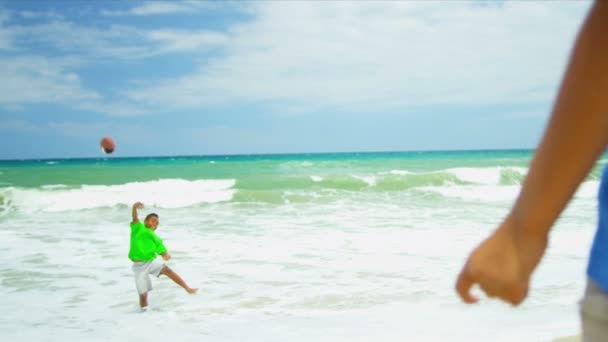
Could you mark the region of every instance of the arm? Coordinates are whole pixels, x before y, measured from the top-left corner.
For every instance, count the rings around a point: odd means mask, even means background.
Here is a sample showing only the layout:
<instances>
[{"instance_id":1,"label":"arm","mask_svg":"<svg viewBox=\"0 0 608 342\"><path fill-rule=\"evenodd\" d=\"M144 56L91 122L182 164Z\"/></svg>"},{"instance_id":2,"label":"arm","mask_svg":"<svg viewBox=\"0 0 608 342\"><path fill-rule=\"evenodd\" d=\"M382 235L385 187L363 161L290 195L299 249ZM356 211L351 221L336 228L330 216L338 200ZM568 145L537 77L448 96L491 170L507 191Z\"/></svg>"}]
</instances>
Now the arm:
<instances>
[{"instance_id":1,"label":"arm","mask_svg":"<svg viewBox=\"0 0 608 342\"><path fill-rule=\"evenodd\" d=\"M521 193L511 213L512 218L518 229L525 229L525 233L543 237L548 235L549 230L605 148L608 140L608 2L604 1L595 2L578 38L546 131L531 165L529 173L524 182Z\"/></svg>"},{"instance_id":2,"label":"arm","mask_svg":"<svg viewBox=\"0 0 608 342\"><path fill-rule=\"evenodd\" d=\"M489 297L497 297L516 305L524 300L528 292L528 284L532 273L540 261L546 249L549 231L606 146L608 139L608 33L608 1L595 1L578 37L555 103L546 131L531 163L529 171L515 204L503 223L471 253L457 280L456 289L461 298L469 304L478 300L469 293L471 287L477 283Z\"/></svg>"},{"instance_id":3,"label":"arm","mask_svg":"<svg viewBox=\"0 0 608 342\"><path fill-rule=\"evenodd\" d=\"M163 242L161 238L153 232L152 235L154 242L156 246L156 253L160 255L165 261L169 261L171 259L171 255L167 252L167 248L165 247Z\"/></svg>"},{"instance_id":4,"label":"arm","mask_svg":"<svg viewBox=\"0 0 608 342\"><path fill-rule=\"evenodd\" d=\"M137 210L139 209L143 209L143 204L140 202L135 202L137 203L133 204L132 211L132 223L137 223L139 222Z\"/></svg>"}]
</instances>

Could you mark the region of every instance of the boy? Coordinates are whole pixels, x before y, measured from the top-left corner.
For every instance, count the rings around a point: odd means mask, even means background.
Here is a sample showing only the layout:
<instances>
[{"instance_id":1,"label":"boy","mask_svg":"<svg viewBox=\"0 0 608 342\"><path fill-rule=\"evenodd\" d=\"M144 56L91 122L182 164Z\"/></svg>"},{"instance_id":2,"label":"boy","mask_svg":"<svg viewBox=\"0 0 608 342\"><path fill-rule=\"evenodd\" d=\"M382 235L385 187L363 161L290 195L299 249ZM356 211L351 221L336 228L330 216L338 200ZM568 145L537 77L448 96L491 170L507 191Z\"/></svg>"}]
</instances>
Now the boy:
<instances>
[{"instance_id":1,"label":"boy","mask_svg":"<svg viewBox=\"0 0 608 342\"><path fill-rule=\"evenodd\" d=\"M131 229L129 258L134 262L132 269L134 273L136 286L139 296L139 301L142 311L146 311L148 306L147 299L147 292L153 289L149 276L151 274L158 277L162 274L167 276L183 288L190 294L194 294L198 289L189 287L181 277L164 264L156 260L156 254L160 254L165 261L169 261L171 257L168 253L162 241L155 233L159 222L157 214L153 213L147 215L143 223L139 222L137 210L143 208L142 202L136 202L132 208L132 221L130 225Z\"/></svg>"}]
</instances>

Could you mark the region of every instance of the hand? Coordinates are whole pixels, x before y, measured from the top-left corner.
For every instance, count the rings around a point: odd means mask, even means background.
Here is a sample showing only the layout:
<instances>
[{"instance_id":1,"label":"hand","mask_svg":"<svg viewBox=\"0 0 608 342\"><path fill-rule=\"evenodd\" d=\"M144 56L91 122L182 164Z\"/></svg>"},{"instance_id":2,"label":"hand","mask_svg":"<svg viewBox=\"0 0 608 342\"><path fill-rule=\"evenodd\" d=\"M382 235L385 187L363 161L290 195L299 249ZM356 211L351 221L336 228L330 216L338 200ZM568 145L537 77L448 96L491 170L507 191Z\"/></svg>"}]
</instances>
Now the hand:
<instances>
[{"instance_id":1,"label":"hand","mask_svg":"<svg viewBox=\"0 0 608 342\"><path fill-rule=\"evenodd\" d=\"M137 203L134 203L133 207L137 209L143 209L144 207L143 203L139 202L135 202Z\"/></svg>"},{"instance_id":2,"label":"hand","mask_svg":"<svg viewBox=\"0 0 608 342\"><path fill-rule=\"evenodd\" d=\"M162 257L165 261L169 261L171 259L171 255L168 253L166 252L161 255Z\"/></svg>"},{"instance_id":3,"label":"hand","mask_svg":"<svg viewBox=\"0 0 608 342\"><path fill-rule=\"evenodd\" d=\"M492 235L478 246L471 254L467 262L460 273L456 285L456 290L463 301L467 303L476 303L478 299L470 294L470 288L477 283L489 297L496 297L513 305L519 305L526 297L528 293L530 277L542 257L547 244L546 237L542 238L534 237L519 233L524 230L518 230L514 228L508 218Z\"/></svg>"}]
</instances>

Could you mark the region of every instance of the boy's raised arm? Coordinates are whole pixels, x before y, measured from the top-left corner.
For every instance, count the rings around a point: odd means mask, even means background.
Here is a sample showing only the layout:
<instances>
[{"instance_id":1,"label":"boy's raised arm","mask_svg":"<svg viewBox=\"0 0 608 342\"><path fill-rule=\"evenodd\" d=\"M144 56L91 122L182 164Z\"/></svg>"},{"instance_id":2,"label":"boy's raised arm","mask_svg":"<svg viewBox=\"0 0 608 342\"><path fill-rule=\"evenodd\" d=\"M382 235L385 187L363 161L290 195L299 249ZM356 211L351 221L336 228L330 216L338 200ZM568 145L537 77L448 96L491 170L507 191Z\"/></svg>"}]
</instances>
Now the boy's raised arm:
<instances>
[{"instance_id":1,"label":"boy's raised arm","mask_svg":"<svg viewBox=\"0 0 608 342\"><path fill-rule=\"evenodd\" d=\"M133 204L132 211L132 223L137 223L139 222L137 210L143 208L143 204L141 202L137 202Z\"/></svg>"}]
</instances>

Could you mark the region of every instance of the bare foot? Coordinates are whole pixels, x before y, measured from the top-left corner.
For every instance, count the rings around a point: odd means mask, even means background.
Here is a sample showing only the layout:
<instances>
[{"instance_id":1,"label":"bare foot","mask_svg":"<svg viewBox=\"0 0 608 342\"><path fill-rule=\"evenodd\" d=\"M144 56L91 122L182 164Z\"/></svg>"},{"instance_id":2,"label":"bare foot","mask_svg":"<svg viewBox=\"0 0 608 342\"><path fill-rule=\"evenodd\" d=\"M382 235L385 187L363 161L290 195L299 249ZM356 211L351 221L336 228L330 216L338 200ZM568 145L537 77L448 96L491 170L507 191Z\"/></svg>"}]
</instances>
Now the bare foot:
<instances>
[{"instance_id":1,"label":"bare foot","mask_svg":"<svg viewBox=\"0 0 608 342\"><path fill-rule=\"evenodd\" d=\"M198 288L189 288L185 290L190 294L195 294L198 290Z\"/></svg>"}]
</instances>

